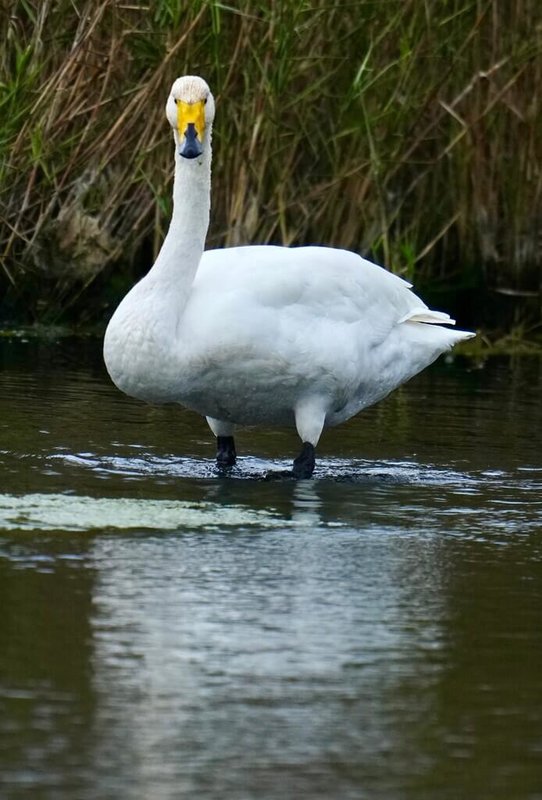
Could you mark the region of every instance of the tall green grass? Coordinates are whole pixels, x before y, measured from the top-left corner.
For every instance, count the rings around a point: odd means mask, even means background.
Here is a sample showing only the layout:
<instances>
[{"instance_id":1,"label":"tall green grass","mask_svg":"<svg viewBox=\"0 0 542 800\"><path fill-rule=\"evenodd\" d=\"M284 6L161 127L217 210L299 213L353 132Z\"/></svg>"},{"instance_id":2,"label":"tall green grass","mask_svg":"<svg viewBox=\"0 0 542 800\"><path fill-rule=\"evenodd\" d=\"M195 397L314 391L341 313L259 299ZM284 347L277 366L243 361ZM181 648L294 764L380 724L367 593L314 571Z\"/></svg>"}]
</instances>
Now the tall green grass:
<instances>
[{"instance_id":1,"label":"tall green grass","mask_svg":"<svg viewBox=\"0 0 542 800\"><path fill-rule=\"evenodd\" d=\"M363 252L418 283L458 289L477 285L518 298L532 294L535 304L542 288L540 224L542 217L542 9L538 0L357 0L240 0L158 0L146 3L96 0L7 0L0 22L0 244L0 297L6 314L45 321L74 317L89 320L107 315L109 304L151 263L167 228L172 178L172 143L163 108L173 78L187 72L201 74L210 84L218 100L214 140L212 225L207 245L218 246L252 242L327 243Z\"/></svg>"}]
</instances>

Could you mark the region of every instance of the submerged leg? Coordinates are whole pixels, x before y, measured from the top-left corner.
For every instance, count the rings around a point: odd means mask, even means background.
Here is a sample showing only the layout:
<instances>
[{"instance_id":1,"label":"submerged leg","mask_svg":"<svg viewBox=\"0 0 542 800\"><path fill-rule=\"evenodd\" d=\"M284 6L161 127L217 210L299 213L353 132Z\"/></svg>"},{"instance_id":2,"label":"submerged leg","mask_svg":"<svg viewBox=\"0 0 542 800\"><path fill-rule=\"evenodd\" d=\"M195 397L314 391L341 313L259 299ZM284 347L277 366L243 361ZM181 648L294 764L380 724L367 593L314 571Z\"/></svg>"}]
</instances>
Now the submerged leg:
<instances>
[{"instance_id":1,"label":"submerged leg","mask_svg":"<svg viewBox=\"0 0 542 800\"><path fill-rule=\"evenodd\" d=\"M233 436L217 436L217 450L216 459L218 466L224 467L227 466L233 466L236 461L236 453L234 440Z\"/></svg>"},{"instance_id":2,"label":"submerged leg","mask_svg":"<svg viewBox=\"0 0 542 800\"><path fill-rule=\"evenodd\" d=\"M236 461L236 455L235 444L233 435L234 431L234 426L230 423L224 422L207 416L207 421L216 438L217 444L217 450L216 459L218 467L224 467L233 466Z\"/></svg>"},{"instance_id":3,"label":"submerged leg","mask_svg":"<svg viewBox=\"0 0 542 800\"><path fill-rule=\"evenodd\" d=\"M324 402L318 396L301 401L296 407L295 412L296 427L303 444L302 450L298 457L294 460L292 473L295 478L302 479L311 477L315 466L315 448L318 442L324 426L326 414Z\"/></svg>"},{"instance_id":4,"label":"submerged leg","mask_svg":"<svg viewBox=\"0 0 542 800\"><path fill-rule=\"evenodd\" d=\"M295 478L301 479L310 478L314 470L315 464L315 448L310 442L304 442L301 452L298 457L294 460L293 465L292 473Z\"/></svg>"}]
</instances>

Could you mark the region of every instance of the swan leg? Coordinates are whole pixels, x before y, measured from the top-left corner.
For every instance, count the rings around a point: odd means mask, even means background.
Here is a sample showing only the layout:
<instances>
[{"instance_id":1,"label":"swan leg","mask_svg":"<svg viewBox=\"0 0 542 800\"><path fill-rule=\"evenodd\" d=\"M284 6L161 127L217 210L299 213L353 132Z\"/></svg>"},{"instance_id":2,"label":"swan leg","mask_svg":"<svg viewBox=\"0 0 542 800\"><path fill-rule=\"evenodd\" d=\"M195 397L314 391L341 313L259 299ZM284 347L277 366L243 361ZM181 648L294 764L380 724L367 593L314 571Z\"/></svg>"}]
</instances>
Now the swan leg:
<instances>
[{"instance_id":1,"label":"swan leg","mask_svg":"<svg viewBox=\"0 0 542 800\"><path fill-rule=\"evenodd\" d=\"M234 431L234 426L230 423L210 417L206 417L209 426L216 437L217 447L216 459L218 467L224 467L233 466L236 461L236 455L235 444L233 435Z\"/></svg>"},{"instance_id":2,"label":"swan leg","mask_svg":"<svg viewBox=\"0 0 542 800\"><path fill-rule=\"evenodd\" d=\"M310 442L304 442L301 452L298 457L294 460L292 472L293 476L298 479L303 479L310 478L313 473L315 465L315 448Z\"/></svg>"},{"instance_id":3,"label":"swan leg","mask_svg":"<svg viewBox=\"0 0 542 800\"><path fill-rule=\"evenodd\" d=\"M311 477L315 466L315 449L323 429L326 417L325 404L318 398L310 398L299 403L295 410L295 420L297 431L303 443L302 451L294 461L292 473L297 479L303 479Z\"/></svg>"},{"instance_id":4,"label":"swan leg","mask_svg":"<svg viewBox=\"0 0 542 800\"><path fill-rule=\"evenodd\" d=\"M233 466L236 462L236 453L234 440L233 436L217 436L217 448L216 459L218 467L226 467Z\"/></svg>"}]
</instances>

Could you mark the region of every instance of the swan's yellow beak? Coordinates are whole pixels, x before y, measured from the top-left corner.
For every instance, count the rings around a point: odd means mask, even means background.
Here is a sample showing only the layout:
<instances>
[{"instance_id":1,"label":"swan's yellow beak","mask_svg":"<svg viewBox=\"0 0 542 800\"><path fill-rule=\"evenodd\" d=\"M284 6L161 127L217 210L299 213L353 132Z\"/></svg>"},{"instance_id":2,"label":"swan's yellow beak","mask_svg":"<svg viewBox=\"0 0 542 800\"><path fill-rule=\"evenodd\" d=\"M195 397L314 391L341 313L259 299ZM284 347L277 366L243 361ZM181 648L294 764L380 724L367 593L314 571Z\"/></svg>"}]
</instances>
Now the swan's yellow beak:
<instances>
[{"instance_id":1,"label":"swan's yellow beak","mask_svg":"<svg viewBox=\"0 0 542 800\"><path fill-rule=\"evenodd\" d=\"M177 103L177 126L181 145L178 153L186 158L194 158L202 154L202 148L203 137L205 130L205 106L204 101L200 101L193 103L187 103L180 100Z\"/></svg>"}]
</instances>

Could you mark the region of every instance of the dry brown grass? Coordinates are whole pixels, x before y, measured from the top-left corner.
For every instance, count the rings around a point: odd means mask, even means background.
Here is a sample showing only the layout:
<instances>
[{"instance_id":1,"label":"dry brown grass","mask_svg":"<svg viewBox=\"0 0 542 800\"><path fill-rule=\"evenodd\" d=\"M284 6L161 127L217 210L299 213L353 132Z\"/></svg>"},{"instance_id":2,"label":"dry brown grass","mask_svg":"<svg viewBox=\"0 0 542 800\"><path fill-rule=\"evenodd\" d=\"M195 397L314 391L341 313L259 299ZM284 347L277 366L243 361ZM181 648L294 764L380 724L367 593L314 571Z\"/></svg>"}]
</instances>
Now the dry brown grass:
<instances>
[{"instance_id":1,"label":"dry brown grass","mask_svg":"<svg viewBox=\"0 0 542 800\"><path fill-rule=\"evenodd\" d=\"M537 0L427 2L392 0L386 3L291 0L238 2L163 0L146 4L119 1L7 0L0 24L4 46L0 60L0 249L3 304L32 319L57 319L71 310L88 318L103 316L107 302L133 280L134 263L150 262L162 239L170 208L172 153L163 108L170 82L188 70L206 76L217 97L211 246L251 242L328 243L358 250L417 280L461 287L482 282L496 290L537 295L541 288L542 151L540 91L542 84L542 11ZM98 281L100 292L89 290Z\"/></svg>"}]
</instances>

